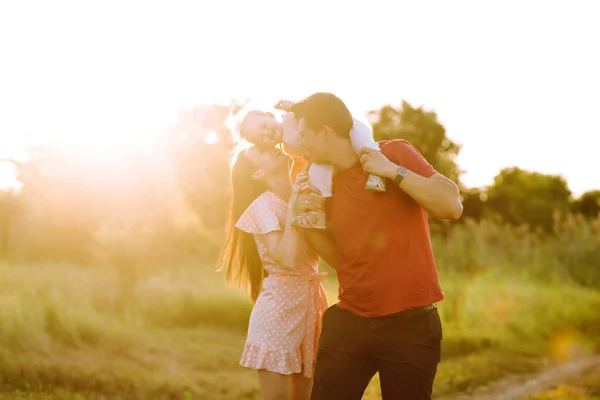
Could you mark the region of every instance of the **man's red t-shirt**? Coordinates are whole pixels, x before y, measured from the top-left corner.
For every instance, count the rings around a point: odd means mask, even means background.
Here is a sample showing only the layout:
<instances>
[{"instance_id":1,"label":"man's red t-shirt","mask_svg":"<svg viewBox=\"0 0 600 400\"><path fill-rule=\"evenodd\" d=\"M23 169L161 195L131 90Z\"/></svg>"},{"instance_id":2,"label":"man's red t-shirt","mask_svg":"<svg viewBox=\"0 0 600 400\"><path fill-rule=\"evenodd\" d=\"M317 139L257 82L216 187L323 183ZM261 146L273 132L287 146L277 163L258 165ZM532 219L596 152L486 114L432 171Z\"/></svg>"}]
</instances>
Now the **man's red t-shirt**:
<instances>
[{"instance_id":1,"label":"man's red t-shirt","mask_svg":"<svg viewBox=\"0 0 600 400\"><path fill-rule=\"evenodd\" d=\"M364 191L367 176L358 161L353 167L337 172L333 180L333 196L326 202L326 211L332 227L332 235L344 259L336 269L340 286L338 306L364 317L375 317L388 315L405 310L438 302L444 298L431 246L428 219L425 210L391 181L387 181L387 191L382 193ZM414 147L404 140L393 140L379 142L381 150L390 161L424 177L431 177L436 171Z\"/></svg>"}]
</instances>

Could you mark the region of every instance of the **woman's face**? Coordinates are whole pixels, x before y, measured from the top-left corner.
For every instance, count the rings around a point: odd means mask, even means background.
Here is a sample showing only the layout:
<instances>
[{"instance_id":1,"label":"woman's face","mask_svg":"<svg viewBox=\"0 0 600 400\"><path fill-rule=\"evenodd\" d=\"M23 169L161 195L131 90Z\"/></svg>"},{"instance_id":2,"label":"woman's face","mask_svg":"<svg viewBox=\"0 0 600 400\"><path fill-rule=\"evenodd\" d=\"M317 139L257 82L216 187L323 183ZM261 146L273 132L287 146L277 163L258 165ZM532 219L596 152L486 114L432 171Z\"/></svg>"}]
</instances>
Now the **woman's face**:
<instances>
[{"instance_id":1,"label":"woman's face","mask_svg":"<svg viewBox=\"0 0 600 400\"><path fill-rule=\"evenodd\" d=\"M290 180L289 175L289 164L290 158L277 148L262 148L258 146L252 146L245 150L245 155L252 163L256 167L256 171L252 175L253 179L264 179L270 189L276 189L279 184L289 184Z\"/></svg>"}]
</instances>

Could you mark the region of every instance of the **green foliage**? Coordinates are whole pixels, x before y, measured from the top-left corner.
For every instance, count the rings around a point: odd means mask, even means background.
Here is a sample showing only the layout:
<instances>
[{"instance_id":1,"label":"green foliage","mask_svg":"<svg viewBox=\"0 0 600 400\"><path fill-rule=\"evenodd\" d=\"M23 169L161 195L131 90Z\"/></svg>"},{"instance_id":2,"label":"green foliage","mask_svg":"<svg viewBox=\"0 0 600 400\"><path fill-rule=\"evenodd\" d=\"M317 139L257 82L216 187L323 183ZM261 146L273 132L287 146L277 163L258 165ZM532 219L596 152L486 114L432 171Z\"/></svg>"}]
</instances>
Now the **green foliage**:
<instances>
[{"instance_id":1,"label":"green foliage","mask_svg":"<svg viewBox=\"0 0 600 400\"><path fill-rule=\"evenodd\" d=\"M555 215L564 215L569 210L571 193L565 180L561 176L546 175L535 172L530 172L514 167L504 169L494 178L494 182L487 190L487 203L491 211L499 214L507 222L516 226L524 224L534 228L540 228L547 232L552 230Z\"/></svg>"},{"instance_id":2,"label":"green foliage","mask_svg":"<svg viewBox=\"0 0 600 400\"><path fill-rule=\"evenodd\" d=\"M251 304L243 292L227 286L211 265L181 264L151 268L136 276L127 288L120 283L121 267L84 268L57 264L35 265L0 265L0 373L1 391L16 393L19 398L44 400L85 398L90 399L188 399L260 399L256 371L238 366L239 358L244 345ZM520 273L521 266L495 264L467 273L444 267L459 265L458 252L440 252L438 259L446 300L439 303L444 329L443 354L435 385L436 395L457 393L513 373L532 372L541 367L540 357L561 361L577 355L585 355L600 348L599 293L566 282L543 282ZM463 249L489 225L451 239L452 244ZM503 249L486 240L478 244L501 260ZM365 400L381 398L376 378L368 389ZM331 301L337 296L334 278L324 282ZM493 255L481 262L493 260Z\"/></svg>"},{"instance_id":3,"label":"green foliage","mask_svg":"<svg viewBox=\"0 0 600 400\"><path fill-rule=\"evenodd\" d=\"M586 220L580 216L569 216L563 220L556 220L553 228L557 233L553 235L533 231L526 226L516 227L489 219L483 219L478 222L472 219L465 219L462 224L456 224L445 236L432 235L435 256L440 269L460 273L474 273L491 268L514 269L524 275L549 282L560 281L600 288L600 251L600 218L593 220Z\"/></svg>"},{"instance_id":4,"label":"green foliage","mask_svg":"<svg viewBox=\"0 0 600 400\"><path fill-rule=\"evenodd\" d=\"M600 216L600 190L594 190L585 193L573 203L572 207L572 211L575 213L580 214L587 218L595 218Z\"/></svg>"},{"instance_id":5,"label":"green foliage","mask_svg":"<svg viewBox=\"0 0 600 400\"><path fill-rule=\"evenodd\" d=\"M455 160L460 150L461 146L451 140L447 137L445 127L439 122L435 112L425 110L421 107L416 108L403 100L401 107L397 109L386 105L379 110L370 112L371 119L375 120L372 127L376 141L383 140L404 139L411 143L434 167L437 171L458 183L461 172Z\"/></svg>"},{"instance_id":6,"label":"green foliage","mask_svg":"<svg viewBox=\"0 0 600 400\"><path fill-rule=\"evenodd\" d=\"M485 189L477 188L464 189L461 194L462 198L463 208L463 219L472 219L479 221L483 218L490 215L486 215L488 210L486 202L488 196Z\"/></svg>"},{"instance_id":7,"label":"green foliage","mask_svg":"<svg viewBox=\"0 0 600 400\"><path fill-rule=\"evenodd\" d=\"M228 185L228 158L232 145L228 131L221 129L228 107L198 107L182 111L179 121L158 138L147 152L131 149L103 160L86 158L55 145L35 148L28 163L16 163L23 189L0 194L0 231L3 256L12 263L0 265L0 383L5 391L15 389L15 399L126 399L167 398L256 399L259 395L255 373L237 365L252 305L242 293L226 286L209 261L222 242ZM446 297L439 310L444 322L444 357L436 382L437 394L455 393L512 373L539 369L539 358L549 356L558 361L569 356L553 348L553 342L568 339L572 350L585 353L600 348L598 315L600 278L600 191L589 192L572 202L567 184L562 178L509 167L499 173L491 187L463 189L464 215L461 223L432 224L432 242ZM399 110L387 105L373 114L376 140L404 138L413 144L440 172L458 182L461 173L455 161L461 147L448 138L435 113L403 102ZM335 270L329 270L331 278L325 283L330 301L336 301ZM364 399L380 398L375 379Z\"/></svg>"},{"instance_id":8,"label":"green foliage","mask_svg":"<svg viewBox=\"0 0 600 400\"><path fill-rule=\"evenodd\" d=\"M229 177L229 157L233 146L231 136L224 126L224 122L228 114L228 107L214 107L198 106L191 109L182 111L177 124L167 131L164 136L165 143L169 143L161 150L172 156L173 168L181 191L188 203L200 218L205 226L210 229L222 228L226 213L225 203L227 198Z\"/></svg>"},{"instance_id":9,"label":"green foliage","mask_svg":"<svg viewBox=\"0 0 600 400\"><path fill-rule=\"evenodd\" d=\"M4 192L0 198L0 255L13 262L70 262L79 264L124 266L120 281L126 286L149 265L190 260L209 260L214 258L223 238L229 185L229 158L233 145L230 134L223 126L230 107L199 106L181 111L178 121L153 142L149 149L122 149L108 157L85 157L59 145L48 145L31 149L31 159L23 164L15 162L23 188L17 192ZM457 255L445 258L445 268L470 271L490 262L489 257L498 257L502 264L519 265L529 270L538 268L553 277L558 270L562 276L586 285L600 285L600 277L591 266L599 264L596 238L600 191L589 192L573 202L566 182L560 177L525 171L518 168L508 168L501 171L489 187L462 189L464 209L462 223L431 222L434 244ZM450 140L435 113L403 102L399 109L388 106L372 113L374 132L377 140L404 138L410 142L442 173L457 181L461 173L454 161L461 147ZM467 232L480 232L466 240L453 242ZM474 246L486 239L490 244ZM503 253L489 248L504 248ZM462 243L470 243L463 250ZM569 212L578 214L571 218Z\"/></svg>"},{"instance_id":10,"label":"green foliage","mask_svg":"<svg viewBox=\"0 0 600 400\"><path fill-rule=\"evenodd\" d=\"M24 163L7 160L16 164L22 187L19 192L4 192L0 198L0 255L14 262L51 261L83 264L110 263L146 264L189 257L212 258L223 239L226 197L228 186L230 141L221 126L228 111L228 107L197 107L190 110L182 110L180 120L158 137L149 149L117 149L107 157L87 157L55 143L31 149L31 159ZM210 132L215 132L217 142L204 140Z\"/></svg>"}]
</instances>

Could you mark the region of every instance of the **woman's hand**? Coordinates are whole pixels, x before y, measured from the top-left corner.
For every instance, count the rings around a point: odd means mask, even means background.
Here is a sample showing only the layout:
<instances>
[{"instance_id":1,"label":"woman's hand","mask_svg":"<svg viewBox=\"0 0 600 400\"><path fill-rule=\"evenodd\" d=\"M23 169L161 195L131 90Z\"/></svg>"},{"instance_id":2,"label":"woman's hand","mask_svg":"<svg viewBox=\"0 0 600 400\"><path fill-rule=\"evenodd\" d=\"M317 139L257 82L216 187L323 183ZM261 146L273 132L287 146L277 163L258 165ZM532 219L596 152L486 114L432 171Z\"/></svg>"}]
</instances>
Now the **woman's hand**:
<instances>
[{"instance_id":1,"label":"woman's hand","mask_svg":"<svg viewBox=\"0 0 600 400\"><path fill-rule=\"evenodd\" d=\"M304 172L301 172L296 175L296 177L292 190L292 196L294 199L294 203L297 198L299 194L307 188L310 184L309 182L310 180L308 173Z\"/></svg>"},{"instance_id":2,"label":"woman's hand","mask_svg":"<svg viewBox=\"0 0 600 400\"><path fill-rule=\"evenodd\" d=\"M320 197L320 192L309 183L309 175L305 171L297 174L296 179L293 186L292 191L288 205L288 219L292 219L300 213L322 209L325 199Z\"/></svg>"},{"instance_id":3,"label":"woman's hand","mask_svg":"<svg viewBox=\"0 0 600 400\"><path fill-rule=\"evenodd\" d=\"M309 183L309 177L306 172L302 172L297 174L295 181L292 188L292 192L288 202L287 223L291 223L298 214L296 205L298 197L302 191Z\"/></svg>"},{"instance_id":4,"label":"woman's hand","mask_svg":"<svg viewBox=\"0 0 600 400\"><path fill-rule=\"evenodd\" d=\"M295 199L294 209L293 211L296 215L300 213L322 210L325 202L325 198L321 196L321 192L309 183L308 174L304 173L300 173L297 178L298 188L298 192L294 195Z\"/></svg>"}]
</instances>

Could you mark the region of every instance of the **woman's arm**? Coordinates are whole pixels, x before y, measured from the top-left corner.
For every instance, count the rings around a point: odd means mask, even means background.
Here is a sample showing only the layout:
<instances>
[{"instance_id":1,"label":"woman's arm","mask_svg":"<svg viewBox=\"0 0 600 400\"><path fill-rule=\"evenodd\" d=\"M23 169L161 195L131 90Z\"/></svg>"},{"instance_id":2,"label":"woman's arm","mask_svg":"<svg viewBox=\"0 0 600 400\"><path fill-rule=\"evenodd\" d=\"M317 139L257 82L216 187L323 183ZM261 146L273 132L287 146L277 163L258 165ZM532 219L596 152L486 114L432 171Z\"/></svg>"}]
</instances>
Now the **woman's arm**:
<instances>
[{"instance_id":1,"label":"woman's arm","mask_svg":"<svg viewBox=\"0 0 600 400\"><path fill-rule=\"evenodd\" d=\"M294 210L299 189L308 183L308 175L300 175L296 180L288 204L288 209L286 219L282 231L275 231L262 235L262 240L266 247L268 252L283 268L291 270L295 268L298 249L298 245L300 241L300 234L299 229L293 226L292 222L296 214Z\"/></svg>"},{"instance_id":2,"label":"woman's arm","mask_svg":"<svg viewBox=\"0 0 600 400\"><path fill-rule=\"evenodd\" d=\"M342 262L342 256L329 230L308 229L304 231L304 237L313 250L332 267L335 268ZM321 194L319 190L313 186L309 185L305 185L301 187L296 200L296 214L311 211L322 210L324 205L324 198L320 196Z\"/></svg>"},{"instance_id":3,"label":"woman's arm","mask_svg":"<svg viewBox=\"0 0 600 400\"><path fill-rule=\"evenodd\" d=\"M313 250L334 269L336 269L340 263L342 259L341 255L330 233L326 231L314 229L310 229L305 232L305 237Z\"/></svg>"}]
</instances>

